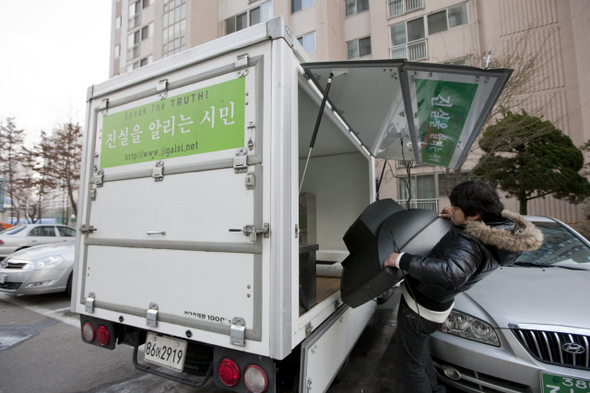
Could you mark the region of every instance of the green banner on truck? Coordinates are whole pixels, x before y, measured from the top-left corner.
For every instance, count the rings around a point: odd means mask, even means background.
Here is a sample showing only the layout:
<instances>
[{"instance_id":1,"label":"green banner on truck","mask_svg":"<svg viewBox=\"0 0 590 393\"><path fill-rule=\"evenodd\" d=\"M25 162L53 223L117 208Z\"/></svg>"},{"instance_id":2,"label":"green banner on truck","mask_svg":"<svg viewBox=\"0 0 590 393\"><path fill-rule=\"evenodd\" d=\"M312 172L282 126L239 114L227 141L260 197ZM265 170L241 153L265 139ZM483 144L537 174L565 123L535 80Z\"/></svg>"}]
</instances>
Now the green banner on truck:
<instances>
[{"instance_id":1,"label":"green banner on truck","mask_svg":"<svg viewBox=\"0 0 590 393\"><path fill-rule=\"evenodd\" d=\"M238 78L200 89L180 94L143 105L105 115L102 124L100 162L101 168L107 168L152 161L244 147L245 99L245 78Z\"/></svg>"},{"instance_id":2,"label":"green banner on truck","mask_svg":"<svg viewBox=\"0 0 590 393\"><path fill-rule=\"evenodd\" d=\"M415 84L418 104L419 136L421 147L421 159L424 163L448 167L453 157L478 87L476 83L467 83L421 79L415 78Z\"/></svg>"}]
</instances>

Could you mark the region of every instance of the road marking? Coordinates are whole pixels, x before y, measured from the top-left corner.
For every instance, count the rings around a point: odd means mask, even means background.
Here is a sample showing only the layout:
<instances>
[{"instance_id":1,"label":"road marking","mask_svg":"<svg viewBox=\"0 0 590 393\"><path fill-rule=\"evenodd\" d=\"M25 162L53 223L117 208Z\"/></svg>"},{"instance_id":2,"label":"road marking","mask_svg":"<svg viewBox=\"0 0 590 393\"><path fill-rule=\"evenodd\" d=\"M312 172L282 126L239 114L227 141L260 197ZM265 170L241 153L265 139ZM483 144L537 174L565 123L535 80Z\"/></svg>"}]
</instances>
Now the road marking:
<instances>
[{"instance_id":1,"label":"road marking","mask_svg":"<svg viewBox=\"0 0 590 393\"><path fill-rule=\"evenodd\" d=\"M69 311L71 307L67 307L55 310L52 310L44 307L32 305L27 304L16 297L8 295L0 296L0 300L28 310L50 318L55 319L65 324L78 328L80 327L80 323L78 318L63 315L63 312L67 310Z\"/></svg>"}]
</instances>

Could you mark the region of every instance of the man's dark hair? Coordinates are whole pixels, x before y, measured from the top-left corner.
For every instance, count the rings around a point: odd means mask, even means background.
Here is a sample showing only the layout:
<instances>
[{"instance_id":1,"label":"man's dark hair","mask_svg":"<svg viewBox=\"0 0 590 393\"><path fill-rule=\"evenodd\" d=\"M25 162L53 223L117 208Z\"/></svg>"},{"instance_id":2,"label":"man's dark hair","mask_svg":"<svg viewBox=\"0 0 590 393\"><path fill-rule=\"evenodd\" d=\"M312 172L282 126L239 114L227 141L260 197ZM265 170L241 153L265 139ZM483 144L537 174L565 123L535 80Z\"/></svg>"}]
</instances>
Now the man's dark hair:
<instances>
[{"instance_id":1,"label":"man's dark hair","mask_svg":"<svg viewBox=\"0 0 590 393\"><path fill-rule=\"evenodd\" d=\"M504 207L496 190L490 183L477 180L472 181L466 181L454 187L450 195L450 199L451 205L460 208L466 216L473 216L480 214L484 222L493 222L498 220L501 216Z\"/></svg>"}]
</instances>

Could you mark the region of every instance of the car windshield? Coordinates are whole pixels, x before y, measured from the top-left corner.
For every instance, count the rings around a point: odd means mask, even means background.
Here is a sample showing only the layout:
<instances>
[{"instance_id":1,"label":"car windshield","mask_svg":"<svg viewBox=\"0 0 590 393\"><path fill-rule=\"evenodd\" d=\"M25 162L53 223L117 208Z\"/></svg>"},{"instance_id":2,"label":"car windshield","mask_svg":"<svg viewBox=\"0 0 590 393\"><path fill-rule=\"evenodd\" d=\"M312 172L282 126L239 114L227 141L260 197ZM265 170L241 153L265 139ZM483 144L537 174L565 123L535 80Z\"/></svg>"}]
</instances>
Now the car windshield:
<instances>
[{"instance_id":1,"label":"car windshield","mask_svg":"<svg viewBox=\"0 0 590 393\"><path fill-rule=\"evenodd\" d=\"M18 233L22 231L28 227L25 225L20 225L9 229L4 232L3 231L3 235L13 235Z\"/></svg>"},{"instance_id":2,"label":"car windshield","mask_svg":"<svg viewBox=\"0 0 590 393\"><path fill-rule=\"evenodd\" d=\"M527 266L535 265L544 266L550 265L569 266L574 266L578 268L590 269L590 248L586 244L567 229L557 223L539 222L534 223L543 232L544 238L543 245L537 250L529 252L524 252L517 260L514 265Z\"/></svg>"}]
</instances>

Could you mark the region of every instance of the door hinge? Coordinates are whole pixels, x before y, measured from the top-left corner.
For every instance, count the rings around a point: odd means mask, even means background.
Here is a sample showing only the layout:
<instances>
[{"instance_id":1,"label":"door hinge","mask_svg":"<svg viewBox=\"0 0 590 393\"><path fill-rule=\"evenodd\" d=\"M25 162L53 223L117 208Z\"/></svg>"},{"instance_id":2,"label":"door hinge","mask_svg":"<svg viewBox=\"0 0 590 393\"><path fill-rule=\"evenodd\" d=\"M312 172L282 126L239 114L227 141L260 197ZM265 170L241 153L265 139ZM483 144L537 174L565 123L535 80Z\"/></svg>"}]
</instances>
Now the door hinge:
<instances>
[{"instance_id":1,"label":"door hinge","mask_svg":"<svg viewBox=\"0 0 590 393\"><path fill-rule=\"evenodd\" d=\"M248 73L249 72L247 66L248 68L249 59L247 54L243 54L238 56L235 63L235 67L238 71L237 73L238 77L245 77Z\"/></svg>"},{"instance_id":2,"label":"door hinge","mask_svg":"<svg viewBox=\"0 0 590 393\"><path fill-rule=\"evenodd\" d=\"M102 112L103 115L107 115L108 113L108 109L109 99L107 98L102 100L101 101L98 107L98 111L101 112Z\"/></svg>"},{"instance_id":3,"label":"door hinge","mask_svg":"<svg viewBox=\"0 0 590 393\"><path fill-rule=\"evenodd\" d=\"M157 317L158 313L158 305L155 303L150 303L146 314L146 322L148 326L153 327L157 327L158 325Z\"/></svg>"},{"instance_id":4,"label":"door hinge","mask_svg":"<svg viewBox=\"0 0 590 393\"><path fill-rule=\"evenodd\" d=\"M104 171L101 169L102 170L98 170L92 180L94 185L97 187L101 187L103 186L104 178Z\"/></svg>"},{"instance_id":5,"label":"door hinge","mask_svg":"<svg viewBox=\"0 0 590 393\"><path fill-rule=\"evenodd\" d=\"M95 295L93 292L89 292L88 296L85 301L85 311L91 313L95 312L94 311L94 307Z\"/></svg>"},{"instance_id":6,"label":"door hinge","mask_svg":"<svg viewBox=\"0 0 590 393\"><path fill-rule=\"evenodd\" d=\"M152 176L156 182L158 182L163 181L164 173L164 163L162 160L158 160L160 161L157 161L156 165L153 169Z\"/></svg>"},{"instance_id":7,"label":"door hinge","mask_svg":"<svg viewBox=\"0 0 590 393\"><path fill-rule=\"evenodd\" d=\"M162 99L166 98L168 93L167 79L164 79L159 81L156 87L156 91L159 95L159 98Z\"/></svg>"},{"instance_id":8,"label":"door hinge","mask_svg":"<svg viewBox=\"0 0 590 393\"><path fill-rule=\"evenodd\" d=\"M234 317L231 322L230 333L230 344L245 347L245 327L246 323L244 319L240 317Z\"/></svg>"},{"instance_id":9,"label":"door hinge","mask_svg":"<svg viewBox=\"0 0 590 393\"><path fill-rule=\"evenodd\" d=\"M247 163L247 159L248 151L246 147L238 149L235 153L235 155L233 161L233 167L235 171L235 173L244 173L248 170Z\"/></svg>"}]
</instances>

